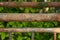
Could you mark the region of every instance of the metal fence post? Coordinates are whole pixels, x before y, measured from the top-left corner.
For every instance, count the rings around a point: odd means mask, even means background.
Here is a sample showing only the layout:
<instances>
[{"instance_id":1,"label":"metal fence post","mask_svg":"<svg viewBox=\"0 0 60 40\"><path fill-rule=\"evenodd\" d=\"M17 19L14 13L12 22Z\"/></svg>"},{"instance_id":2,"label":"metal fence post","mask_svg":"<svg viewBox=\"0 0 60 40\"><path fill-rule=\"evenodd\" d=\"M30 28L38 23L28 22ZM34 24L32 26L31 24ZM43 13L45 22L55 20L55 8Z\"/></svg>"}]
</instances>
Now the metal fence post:
<instances>
[{"instance_id":1,"label":"metal fence post","mask_svg":"<svg viewBox=\"0 0 60 40\"><path fill-rule=\"evenodd\" d=\"M9 40L12 40L12 32L9 32Z\"/></svg>"},{"instance_id":2,"label":"metal fence post","mask_svg":"<svg viewBox=\"0 0 60 40\"><path fill-rule=\"evenodd\" d=\"M56 40L56 32L54 32L54 40Z\"/></svg>"},{"instance_id":3,"label":"metal fence post","mask_svg":"<svg viewBox=\"0 0 60 40\"><path fill-rule=\"evenodd\" d=\"M31 40L34 40L34 31L32 29L31 34Z\"/></svg>"}]
</instances>

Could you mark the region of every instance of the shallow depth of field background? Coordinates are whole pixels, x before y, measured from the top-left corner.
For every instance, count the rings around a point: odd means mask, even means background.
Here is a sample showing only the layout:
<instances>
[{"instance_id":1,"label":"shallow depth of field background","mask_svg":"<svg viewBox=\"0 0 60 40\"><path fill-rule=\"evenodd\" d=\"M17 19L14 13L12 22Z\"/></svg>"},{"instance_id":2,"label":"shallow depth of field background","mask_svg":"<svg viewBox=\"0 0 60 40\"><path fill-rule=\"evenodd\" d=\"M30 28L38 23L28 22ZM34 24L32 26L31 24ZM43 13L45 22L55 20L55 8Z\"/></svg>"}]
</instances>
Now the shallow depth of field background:
<instances>
[{"instance_id":1,"label":"shallow depth of field background","mask_svg":"<svg viewBox=\"0 0 60 40\"><path fill-rule=\"evenodd\" d=\"M0 22L0 28L25 28L29 27L34 28L34 27L43 28L51 28L60 27L60 22L21 22L15 21L17 22ZM10 8L0 7L0 13L26 13L24 14L29 13L33 14L34 12L34 14L37 13L47 13L45 14L52 13L60 13L60 8L52 7L49 8L49 7L44 8L46 7L41 8L43 7L39 8ZM30 40L31 36L31 33L24 33L16 32L18 33L13 33L12 32L13 36L12 40ZM35 33L34 39L37 40L53 40L53 33ZM8 40L9 33L5 32L7 33L3 32L0 32L0 40ZM12 0L13 2L17 2L15 1L20 2L28 1L29 3L29 1L38 2L45 2L46 0ZM49 2L59 2L60 0L47 0L48 3ZM57 40L60 40L60 34L57 34ZM4 1L8 1L6 0L0 0L1 2Z\"/></svg>"}]
</instances>

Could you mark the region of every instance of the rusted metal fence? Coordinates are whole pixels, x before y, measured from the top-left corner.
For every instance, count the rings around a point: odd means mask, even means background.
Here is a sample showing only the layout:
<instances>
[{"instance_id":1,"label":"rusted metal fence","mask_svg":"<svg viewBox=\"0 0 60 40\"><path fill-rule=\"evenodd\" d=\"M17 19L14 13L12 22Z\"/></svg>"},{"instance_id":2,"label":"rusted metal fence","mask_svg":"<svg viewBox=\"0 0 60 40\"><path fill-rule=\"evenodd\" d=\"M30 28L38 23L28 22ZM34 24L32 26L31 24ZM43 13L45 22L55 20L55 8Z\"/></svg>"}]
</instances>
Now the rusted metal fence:
<instances>
[{"instance_id":1,"label":"rusted metal fence","mask_svg":"<svg viewBox=\"0 0 60 40\"><path fill-rule=\"evenodd\" d=\"M0 14L0 21L21 21L21 22L25 21L29 22L36 21L36 22L43 21L59 21L60 23L60 14L56 13L58 14L52 13L54 14L26 14L22 13L24 14ZM18 2L13 2L10 0L7 1L9 2L0 2L0 7L14 7L12 8L17 7L60 7L60 2L20 2L22 3ZM60 33L59 29L60 31L60 28L0 28L0 32L25 32L31 32L32 34L31 40L34 40L34 32L53 32L54 34L54 40L56 40L56 33ZM9 36L9 40L11 40L12 37L10 37ZM10 33L10 35L11 36L13 34Z\"/></svg>"}]
</instances>

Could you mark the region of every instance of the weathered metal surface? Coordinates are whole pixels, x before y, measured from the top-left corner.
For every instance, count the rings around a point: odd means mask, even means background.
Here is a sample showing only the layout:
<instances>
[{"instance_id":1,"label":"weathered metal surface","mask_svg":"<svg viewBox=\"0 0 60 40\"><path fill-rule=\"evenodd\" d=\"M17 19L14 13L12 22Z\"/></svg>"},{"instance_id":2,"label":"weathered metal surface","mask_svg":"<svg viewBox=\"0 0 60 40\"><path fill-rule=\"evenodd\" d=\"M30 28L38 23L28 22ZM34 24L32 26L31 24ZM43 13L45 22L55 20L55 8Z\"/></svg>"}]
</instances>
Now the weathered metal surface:
<instances>
[{"instance_id":1,"label":"weathered metal surface","mask_svg":"<svg viewBox=\"0 0 60 40\"><path fill-rule=\"evenodd\" d=\"M20 21L21 22L25 21L29 22L36 21L36 22L43 21L60 21L60 14L23 14L25 13L17 14L18 13L14 14L10 13L11 14L2 14L4 13L0 14L0 21Z\"/></svg>"},{"instance_id":2,"label":"weathered metal surface","mask_svg":"<svg viewBox=\"0 0 60 40\"><path fill-rule=\"evenodd\" d=\"M31 40L34 40L34 31L31 31Z\"/></svg>"},{"instance_id":3,"label":"weathered metal surface","mask_svg":"<svg viewBox=\"0 0 60 40\"><path fill-rule=\"evenodd\" d=\"M54 40L56 40L56 32L54 32Z\"/></svg>"},{"instance_id":4,"label":"weathered metal surface","mask_svg":"<svg viewBox=\"0 0 60 40\"><path fill-rule=\"evenodd\" d=\"M9 32L9 39L7 40L12 40L13 37L12 32Z\"/></svg>"},{"instance_id":5,"label":"weathered metal surface","mask_svg":"<svg viewBox=\"0 0 60 40\"><path fill-rule=\"evenodd\" d=\"M0 21L60 21L60 14L0 14ZM0 5L1 7L60 7L60 2L23 2L23 3L20 3L20 2L11 2L11 0L9 0L8 2L0 2ZM0 32L32 32L32 40L34 40L34 32L54 32L54 40L56 40L56 33L60 33L60 31L59 32L60 28L0 28ZM11 40L12 39L12 34L10 33L10 35L9 36L11 36L9 37L9 40ZM32 31L33 31L33 32Z\"/></svg>"},{"instance_id":6,"label":"weathered metal surface","mask_svg":"<svg viewBox=\"0 0 60 40\"><path fill-rule=\"evenodd\" d=\"M32 32L30 31L39 32L53 32L60 33L60 28L0 28L0 32Z\"/></svg>"},{"instance_id":7,"label":"weathered metal surface","mask_svg":"<svg viewBox=\"0 0 60 40\"><path fill-rule=\"evenodd\" d=\"M9 2L11 3L7 2L0 2L0 6L7 7L60 7L60 2Z\"/></svg>"}]
</instances>

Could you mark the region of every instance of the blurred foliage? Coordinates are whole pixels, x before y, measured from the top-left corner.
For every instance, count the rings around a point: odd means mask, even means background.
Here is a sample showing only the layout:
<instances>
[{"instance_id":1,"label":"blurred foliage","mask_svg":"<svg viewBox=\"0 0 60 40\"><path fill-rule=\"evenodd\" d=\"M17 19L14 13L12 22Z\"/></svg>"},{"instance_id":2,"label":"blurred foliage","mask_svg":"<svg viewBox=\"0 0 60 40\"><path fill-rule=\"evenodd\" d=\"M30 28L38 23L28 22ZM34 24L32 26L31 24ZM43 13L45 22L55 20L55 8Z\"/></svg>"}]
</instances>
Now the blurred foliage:
<instances>
[{"instance_id":1,"label":"blurred foliage","mask_svg":"<svg viewBox=\"0 0 60 40\"><path fill-rule=\"evenodd\" d=\"M60 22L20 22L16 21L18 22L0 22L0 28L24 28L28 27L35 28L33 27L44 28L50 28L59 27L60 26ZM55 12L60 13L60 9L59 8L51 7L52 8L48 7L44 8L46 7L42 8L10 8L0 7L0 13L54 13ZM13 36L12 40L31 40L31 33L23 33L15 32L17 33L13 33L12 32ZM53 40L53 33L35 33L34 39L37 40ZM8 40L9 36L8 38L9 35L10 34L6 32L5 34L5 32L1 32L0 35L0 40ZM30 1L37 2L45 2L45 0L12 0L13 2L17 2L15 1L20 2L25 2L23 1L27 2L25 1L32 2ZM54 1L59 2L60 0L47 0L47 2L56 2ZM60 34L57 34L57 40L60 40ZM3 2L8 0L0 0L2 2Z\"/></svg>"}]
</instances>

